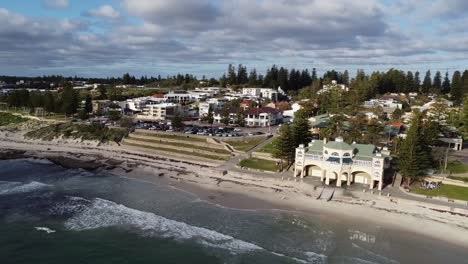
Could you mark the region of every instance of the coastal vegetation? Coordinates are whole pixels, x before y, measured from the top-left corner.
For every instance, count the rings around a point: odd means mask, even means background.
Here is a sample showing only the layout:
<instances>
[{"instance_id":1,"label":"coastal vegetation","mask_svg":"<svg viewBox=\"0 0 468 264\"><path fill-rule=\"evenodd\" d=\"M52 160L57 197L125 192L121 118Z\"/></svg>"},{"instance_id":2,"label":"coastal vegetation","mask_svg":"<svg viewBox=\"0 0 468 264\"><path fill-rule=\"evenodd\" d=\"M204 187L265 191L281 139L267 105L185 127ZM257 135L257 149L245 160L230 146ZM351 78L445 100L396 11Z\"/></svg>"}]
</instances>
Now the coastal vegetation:
<instances>
[{"instance_id":1,"label":"coastal vegetation","mask_svg":"<svg viewBox=\"0 0 468 264\"><path fill-rule=\"evenodd\" d=\"M28 119L20 117L21 116L10 114L12 113L0 112L0 126L3 126L11 124L18 124L27 121Z\"/></svg>"},{"instance_id":2,"label":"coastal vegetation","mask_svg":"<svg viewBox=\"0 0 468 264\"><path fill-rule=\"evenodd\" d=\"M248 158L250 159L245 159L240 162L239 165L240 166L244 168L248 168L253 169L265 171L277 172L281 169L280 168L277 163L277 162L269 160L260 159L256 158Z\"/></svg>"},{"instance_id":3,"label":"coastal vegetation","mask_svg":"<svg viewBox=\"0 0 468 264\"><path fill-rule=\"evenodd\" d=\"M451 199L463 200L468 201L468 188L460 186L443 184L439 188L432 190L428 190L421 188L416 188L412 190L414 193L428 196L437 197L445 197Z\"/></svg>"},{"instance_id":4,"label":"coastal vegetation","mask_svg":"<svg viewBox=\"0 0 468 264\"><path fill-rule=\"evenodd\" d=\"M166 134L158 133L150 133L137 131L132 134L136 135L147 136L151 137L160 138L171 139L183 141L202 142L206 142L206 139L202 138L185 135Z\"/></svg>"},{"instance_id":5,"label":"coastal vegetation","mask_svg":"<svg viewBox=\"0 0 468 264\"><path fill-rule=\"evenodd\" d=\"M262 147L259 151L264 153L268 153L272 154L275 150L275 146L273 141L269 143Z\"/></svg>"},{"instance_id":6,"label":"coastal vegetation","mask_svg":"<svg viewBox=\"0 0 468 264\"><path fill-rule=\"evenodd\" d=\"M60 138L73 139L77 139L91 141L98 141L102 143L113 141L119 143L128 134L127 130L116 128L110 128L100 124L82 124L64 123L47 126L27 133L25 134L25 138L46 140L49 141Z\"/></svg>"}]
</instances>

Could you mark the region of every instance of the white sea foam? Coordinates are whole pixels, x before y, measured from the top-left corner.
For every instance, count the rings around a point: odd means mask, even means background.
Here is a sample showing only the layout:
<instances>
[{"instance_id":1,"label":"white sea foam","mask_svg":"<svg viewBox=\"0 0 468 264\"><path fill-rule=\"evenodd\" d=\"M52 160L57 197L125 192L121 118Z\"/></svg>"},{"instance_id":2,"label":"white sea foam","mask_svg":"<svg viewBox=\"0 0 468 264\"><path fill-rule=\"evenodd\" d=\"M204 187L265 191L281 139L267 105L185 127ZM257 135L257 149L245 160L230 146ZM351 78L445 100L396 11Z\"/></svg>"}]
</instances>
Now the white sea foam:
<instances>
[{"instance_id":1,"label":"white sea foam","mask_svg":"<svg viewBox=\"0 0 468 264\"><path fill-rule=\"evenodd\" d=\"M305 252L304 254L306 255L307 259L307 263L314 264L322 263L326 263L327 261L327 256L322 254L320 254L313 252Z\"/></svg>"},{"instance_id":2,"label":"white sea foam","mask_svg":"<svg viewBox=\"0 0 468 264\"><path fill-rule=\"evenodd\" d=\"M27 159L22 159L24 160L31 163L40 164L48 165L55 164L49 160L45 159L41 159L29 158L25 158Z\"/></svg>"},{"instance_id":3,"label":"white sea foam","mask_svg":"<svg viewBox=\"0 0 468 264\"><path fill-rule=\"evenodd\" d=\"M38 231L42 231L47 233L48 234L53 233L57 232L56 231L46 227L36 227L34 228Z\"/></svg>"},{"instance_id":4,"label":"white sea foam","mask_svg":"<svg viewBox=\"0 0 468 264\"><path fill-rule=\"evenodd\" d=\"M398 261L394 260L378 254L362 247L354 243L352 243L352 246L357 249L362 250L360 251L378 260L378 263L390 263L395 264L399 263Z\"/></svg>"},{"instance_id":5,"label":"white sea foam","mask_svg":"<svg viewBox=\"0 0 468 264\"><path fill-rule=\"evenodd\" d=\"M34 191L47 188L51 186L43 183L32 181L32 182L25 184L17 182L8 182L0 184L0 195L8 195L20 193L25 193Z\"/></svg>"},{"instance_id":6,"label":"white sea foam","mask_svg":"<svg viewBox=\"0 0 468 264\"><path fill-rule=\"evenodd\" d=\"M211 247L225 249L232 253L243 253L252 251L263 250L263 248L251 243L244 241L204 228L192 226L185 223L172 220L151 213L135 210L113 202L101 199L95 199L89 207L69 219L65 224L66 228L77 231L116 226L130 226L137 229L147 236L151 236L174 239L178 241L193 241Z\"/></svg>"}]
</instances>

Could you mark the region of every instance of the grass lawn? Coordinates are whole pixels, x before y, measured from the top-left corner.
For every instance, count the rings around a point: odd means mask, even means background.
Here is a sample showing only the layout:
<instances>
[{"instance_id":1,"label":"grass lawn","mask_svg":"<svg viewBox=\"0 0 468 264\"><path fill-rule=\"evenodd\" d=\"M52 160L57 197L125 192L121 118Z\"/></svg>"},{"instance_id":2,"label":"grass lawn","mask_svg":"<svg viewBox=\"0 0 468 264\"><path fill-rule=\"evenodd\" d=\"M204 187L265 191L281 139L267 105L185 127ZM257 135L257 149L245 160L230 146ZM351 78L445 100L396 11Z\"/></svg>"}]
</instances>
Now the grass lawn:
<instances>
[{"instance_id":1,"label":"grass lawn","mask_svg":"<svg viewBox=\"0 0 468 264\"><path fill-rule=\"evenodd\" d=\"M174 153L203 158L215 160L228 160L228 158L216 155L210 155L194 152L189 151L177 150L170 148L156 147L138 144L129 143L125 143L125 145L143 148L156 151L162 151Z\"/></svg>"},{"instance_id":2,"label":"grass lawn","mask_svg":"<svg viewBox=\"0 0 468 264\"><path fill-rule=\"evenodd\" d=\"M196 150L201 150L206 151L213 152L213 154L219 153L220 154L230 154L230 152L224 149L213 148L200 146L191 144L176 142L169 142L157 139L136 138L129 137L131 138L129 139L137 140L143 142L153 143L158 144L171 146L178 147L192 148Z\"/></svg>"},{"instance_id":3,"label":"grass lawn","mask_svg":"<svg viewBox=\"0 0 468 264\"><path fill-rule=\"evenodd\" d=\"M0 126L3 126L11 124L18 124L26 121L29 120L12 114L10 113L0 112Z\"/></svg>"},{"instance_id":4,"label":"grass lawn","mask_svg":"<svg viewBox=\"0 0 468 264\"><path fill-rule=\"evenodd\" d=\"M206 142L206 139L202 138L193 137L182 135L175 135L169 134L155 133L135 132L132 134L150 137L159 138L164 138L178 140L184 141L201 142Z\"/></svg>"},{"instance_id":5,"label":"grass lawn","mask_svg":"<svg viewBox=\"0 0 468 264\"><path fill-rule=\"evenodd\" d=\"M267 171L277 172L279 169L275 161L266 160L254 158L249 158L251 159L245 159L243 160L238 164L242 167Z\"/></svg>"},{"instance_id":6,"label":"grass lawn","mask_svg":"<svg viewBox=\"0 0 468 264\"><path fill-rule=\"evenodd\" d=\"M459 162L452 162L448 164L447 169L453 173L467 173L468 171L468 164L466 164Z\"/></svg>"},{"instance_id":7,"label":"grass lawn","mask_svg":"<svg viewBox=\"0 0 468 264\"><path fill-rule=\"evenodd\" d=\"M273 154L273 153L275 149L273 141L269 143L263 147L259 150L261 152Z\"/></svg>"},{"instance_id":8,"label":"grass lawn","mask_svg":"<svg viewBox=\"0 0 468 264\"><path fill-rule=\"evenodd\" d=\"M466 177L448 176L450 177L446 177L453 180L463 181L464 182L468 182L468 178Z\"/></svg>"},{"instance_id":9,"label":"grass lawn","mask_svg":"<svg viewBox=\"0 0 468 264\"><path fill-rule=\"evenodd\" d=\"M267 138L265 137L262 137L258 138L247 138L244 140L237 141L233 140L229 141L230 140L221 140L224 142L230 145L236 149L236 150L246 152L252 148L256 146L262 142Z\"/></svg>"},{"instance_id":10,"label":"grass lawn","mask_svg":"<svg viewBox=\"0 0 468 264\"><path fill-rule=\"evenodd\" d=\"M468 201L468 187L464 187L452 185L443 184L439 189L435 190L427 190L419 188L413 189L412 192L423 195L430 196L434 196L444 197L452 199L463 200Z\"/></svg>"}]
</instances>

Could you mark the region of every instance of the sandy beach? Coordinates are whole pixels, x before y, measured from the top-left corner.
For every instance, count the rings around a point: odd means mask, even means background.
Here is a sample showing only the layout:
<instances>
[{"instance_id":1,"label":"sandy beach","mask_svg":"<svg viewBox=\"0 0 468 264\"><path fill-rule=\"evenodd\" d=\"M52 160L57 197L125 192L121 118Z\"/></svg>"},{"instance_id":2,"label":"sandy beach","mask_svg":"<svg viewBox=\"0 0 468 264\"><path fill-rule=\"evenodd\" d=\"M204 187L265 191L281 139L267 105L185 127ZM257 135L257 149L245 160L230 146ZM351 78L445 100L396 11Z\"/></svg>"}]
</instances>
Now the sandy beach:
<instances>
[{"instance_id":1,"label":"sandy beach","mask_svg":"<svg viewBox=\"0 0 468 264\"><path fill-rule=\"evenodd\" d=\"M338 190L332 201L315 200L318 193L311 185L303 182L272 177L260 177L246 173L231 172L225 175L214 167L186 162L182 162L166 157L160 157L122 148L116 145L100 145L96 142L87 142L56 140L50 142L25 140L12 132L0 132L0 158L7 159L30 158L48 159L59 165L72 168L82 168L92 170L103 170L116 176L157 185L162 185L194 194L202 200L217 205L242 210L279 210L294 211L298 213L319 215L325 221L333 221L333 219L348 219L362 222L375 226L383 225L409 233L445 241L468 248L468 211L460 209L455 213L434 205L364 193L354 193Z\"/></svg>"}]
</instances>

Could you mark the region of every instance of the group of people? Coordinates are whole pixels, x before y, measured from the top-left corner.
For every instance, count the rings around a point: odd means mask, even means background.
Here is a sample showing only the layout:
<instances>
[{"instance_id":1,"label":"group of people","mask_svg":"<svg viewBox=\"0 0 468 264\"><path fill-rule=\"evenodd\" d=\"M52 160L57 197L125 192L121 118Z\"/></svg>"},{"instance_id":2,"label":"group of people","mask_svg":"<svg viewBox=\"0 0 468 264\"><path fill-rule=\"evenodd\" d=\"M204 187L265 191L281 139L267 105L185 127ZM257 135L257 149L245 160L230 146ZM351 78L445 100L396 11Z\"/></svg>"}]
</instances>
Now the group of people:
<instances>
[{"instance_id":1,"label":"group of people","mask_svg":"<svg viewBox=\"0 0 468 264\"><path fill-rule=\"evenodd\" d=\"M441 186L442 182L437 182L431 181L433 182L423 181L421 184L422 188L426 189L427 190L432 190L437 189Z\"/></svg>"}]
</instances>

